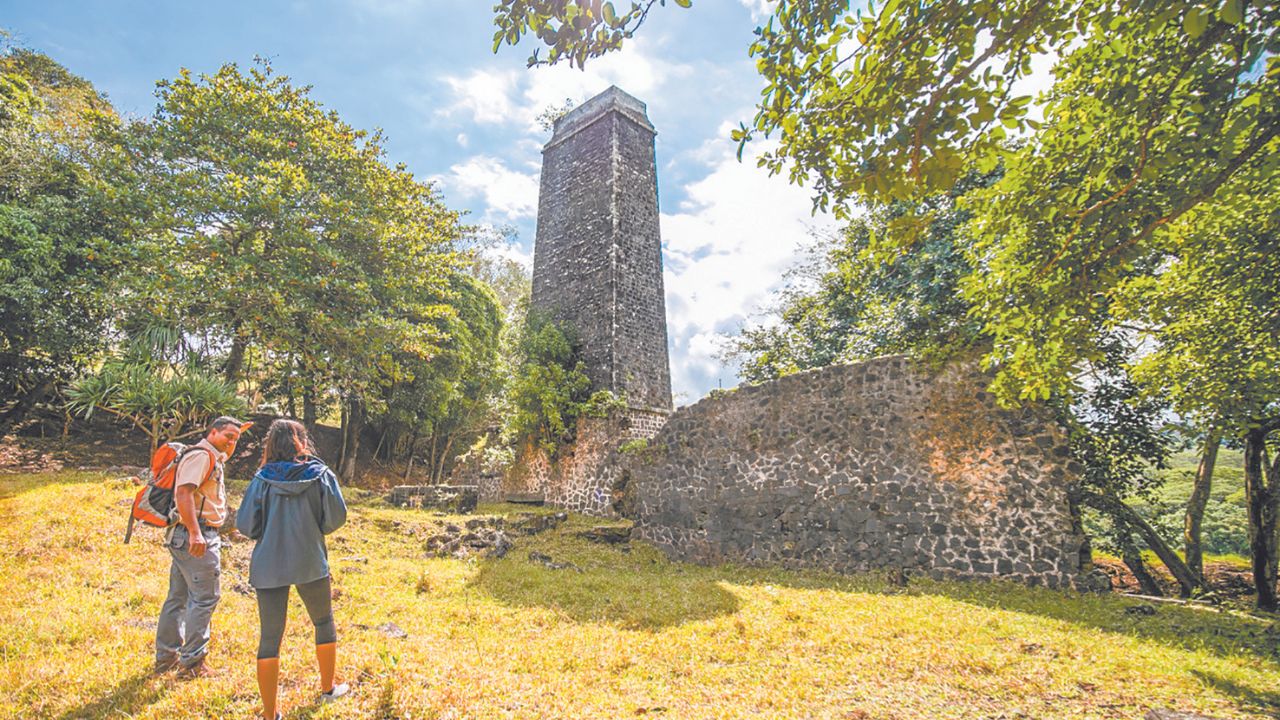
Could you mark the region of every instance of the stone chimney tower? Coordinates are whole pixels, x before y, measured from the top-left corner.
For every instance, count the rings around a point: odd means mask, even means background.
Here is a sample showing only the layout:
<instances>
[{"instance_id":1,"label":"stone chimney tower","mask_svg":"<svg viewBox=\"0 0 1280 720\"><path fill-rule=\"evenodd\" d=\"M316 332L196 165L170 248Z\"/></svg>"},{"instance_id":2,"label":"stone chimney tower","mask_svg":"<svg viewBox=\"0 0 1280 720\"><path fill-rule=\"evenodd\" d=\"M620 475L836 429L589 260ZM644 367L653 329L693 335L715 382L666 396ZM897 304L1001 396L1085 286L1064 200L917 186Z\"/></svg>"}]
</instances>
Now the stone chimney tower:
<instances>
[{"instance_id":1,"label":"stone chimney tower","mask_svg":"<svg viewBox=\"0 0 1280 720\"><path fill-rule=\"evenodd\" d=\"M532 299L533 309L549 313L575 330L594 390L608 390L625 397L632 411L665 415L672 409L655 159L655 129L647 118L646 105L617 87L611 87L555 121L553 136L544 148L535 245Z\"/></svg>"}]
</instances>

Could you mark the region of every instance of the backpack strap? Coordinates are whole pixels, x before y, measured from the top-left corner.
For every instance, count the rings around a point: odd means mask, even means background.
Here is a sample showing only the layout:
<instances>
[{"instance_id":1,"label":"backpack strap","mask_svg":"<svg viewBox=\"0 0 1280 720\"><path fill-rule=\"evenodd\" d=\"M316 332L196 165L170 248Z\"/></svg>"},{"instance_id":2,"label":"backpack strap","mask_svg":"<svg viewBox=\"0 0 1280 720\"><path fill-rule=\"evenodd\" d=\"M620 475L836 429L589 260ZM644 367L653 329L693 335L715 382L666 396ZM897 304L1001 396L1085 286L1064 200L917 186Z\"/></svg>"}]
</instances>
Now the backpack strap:
<instances>
[{"instance_id":1,"label":"backpack strap","mask_svg":"<svg viewBox=\"0 0 1280 720\"><path fill-rule=\"evenodd\" d=\"M210 448L194 445L185 449L183 453L177 460L177 465L174 471L176 474L182 461L184 461L190 453L197 450L206 452L209 456L210 462L208 470L196 486L198 492L209 479L217 468L218 461L215 452ZM201 491L201 503L196 513L197 519L197 524L199 524L207 499ZM173 512L177 512L176 502ZM176 482L174 491L176 492Z\"/></svg>"}]
</instances>

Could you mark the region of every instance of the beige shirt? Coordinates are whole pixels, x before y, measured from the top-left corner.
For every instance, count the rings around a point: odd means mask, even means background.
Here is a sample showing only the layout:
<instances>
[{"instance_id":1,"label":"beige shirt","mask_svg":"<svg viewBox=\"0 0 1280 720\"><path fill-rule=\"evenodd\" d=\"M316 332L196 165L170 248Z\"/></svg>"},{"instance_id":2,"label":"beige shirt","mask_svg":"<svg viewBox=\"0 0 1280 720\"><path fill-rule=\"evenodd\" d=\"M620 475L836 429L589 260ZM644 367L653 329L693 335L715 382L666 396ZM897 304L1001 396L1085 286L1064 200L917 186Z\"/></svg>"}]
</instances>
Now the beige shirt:
<instances>
[{"instance_id":1,"label":"beige shirt","mask_svg":"<svg viewBox=\"0 0 1280 720\"><path fill-rule=\"evenodd\" d=\"M224 464L227 457L211 445L205 438L195 445L210 450L217 459L215 468L208 480L200 484L209 470L210 454L202 450L188 452L181 461L175 473L175 488L184 485L197 486L194 495L195 505L202 524L214 527L220 527L225 523L227 516L227 501L224 480Z\"/></svg>"}]
</instances>

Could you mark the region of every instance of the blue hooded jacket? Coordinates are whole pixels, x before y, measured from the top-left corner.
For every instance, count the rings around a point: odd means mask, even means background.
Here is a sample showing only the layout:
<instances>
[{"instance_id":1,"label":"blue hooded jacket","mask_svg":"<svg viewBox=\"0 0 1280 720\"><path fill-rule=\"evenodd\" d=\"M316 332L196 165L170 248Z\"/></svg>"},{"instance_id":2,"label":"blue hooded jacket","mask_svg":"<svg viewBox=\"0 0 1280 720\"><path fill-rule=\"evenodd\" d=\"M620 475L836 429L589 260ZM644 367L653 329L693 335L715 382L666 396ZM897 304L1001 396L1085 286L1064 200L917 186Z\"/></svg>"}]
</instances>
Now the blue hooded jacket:
<instances>
[{"instance_id":1,"label":"blue hooded jacket","mask_svg":"<svg viewBox=\"0 0 1280 720\"><path fill-rule=\"evenodd\" d=\"M260 468L251 481L236 515L237 528L243 534L257 541L251 556L249 582L254 588L266 589L307 583L330 575L324 536L344 525L347 509L335 476L323 462L313 457L302 461L286 461L269 463Z\"/></svg>"}]
</instances>

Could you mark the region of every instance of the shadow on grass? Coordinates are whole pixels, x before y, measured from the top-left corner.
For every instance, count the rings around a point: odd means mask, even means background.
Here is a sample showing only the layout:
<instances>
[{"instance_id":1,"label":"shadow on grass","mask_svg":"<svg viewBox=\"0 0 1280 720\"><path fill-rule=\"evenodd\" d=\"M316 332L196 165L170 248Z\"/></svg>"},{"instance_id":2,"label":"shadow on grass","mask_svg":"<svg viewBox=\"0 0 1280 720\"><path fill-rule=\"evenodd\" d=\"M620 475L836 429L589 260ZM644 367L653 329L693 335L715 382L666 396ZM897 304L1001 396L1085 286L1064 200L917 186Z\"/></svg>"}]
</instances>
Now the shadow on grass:
<instances>
[{"instance_id":1,"label":"shadow on grass","mask_svg":"<svg viewBox=\"0 0 1280 720\"><path fill-rule=\"evenodd\" d=\"M663 628L735 613L739 606L738 598L719 584L722 579L714 570L668 562L652 551L627 554L611 549L578 546L567 552L564 544L517 543L516 549L506 559L484 563L468 585L507 605L522 607L544 607L564 614L574 621L613 624L625 629L657 631ZM574 562L572 567L553 569L526 558L531 549Z\"/></svg>"},{"instance_id":2,"label":"shadow on grass","mask_svg":"<svg viewBox=\"0 0 1280 720\"><path fill-rule=\"evenodd\" d=\"M1280 691L1270 690L1257 690L1221 677L1213 673L1199 670L1192 670L1192 673L1207 685L1232 698L1248 709L1260 711L1274 717L1280 717Z\"/></svg>"},{"instance_id":3,"label":"shadow on grass","mask_svg":"<svg viewBox=\"0 0 1280 720\"><path fill-rule=\"evenodd\" d=\"M635 629L655 629L736 613L740 601L725 585L771 585L800 589L903 596L938 596L976 606L1042 617L1100 631L1133 637L1184 651L1205 651L1224 658L1253 658L1280 671L1280 651L1272 627L1279 618L1216 612L1161 604L1150 614L1131 610L1143 601L1111 595L1088 595L1029 587L1013 582L912 580L907 587L894 586L878 573L847 575L818 571L728 565L709 567L669 561L654 548L636 543L631 554L578 540L561 533L521 541L505 560L484 563L470 585L508 605L552 608L579 622L604 622ZM532 549L575 564L582 568L551 569L525 558Z\"/></svg>"},{"instance_id":4,"label":"shadow on grass","mask_svg":"<svg viewBox=\"0 0 1280 720\"><path fill-rule=\"evenodd\" d=\"M155 676L148 671L129 678L112 688L108 694L98 699L69 710L58 716L58 720L77 720L135 714L142 708L158 701L168 693L174 680L172 676Z\"/></svg>"},{"instance_id":5,"label":"shadow on grass","mask_svg":"<svg viewBox=\"0 0 1280 720\"><path fill-rule=\"evenodd\" d=\"M771 584L798 589L827 590L903 596L935 596L990 609L1033 615L1095 630L1133 637L1187 652L1205 651L1223 658L1252 658L1280 670L1280 643L1276 642L1275 629L1280 616L1221 612L1165 604L1135 612L1134 607L1152 605L1148 602L1113 594L1097 595L1030 587L1010 581L971 580L942 582L923 579L911 580L906 587L895 586L879 573L845 575L809 570L788 570L758 567L720 568L726 582L741 584Z\"/></svg>"}]
</instances>

